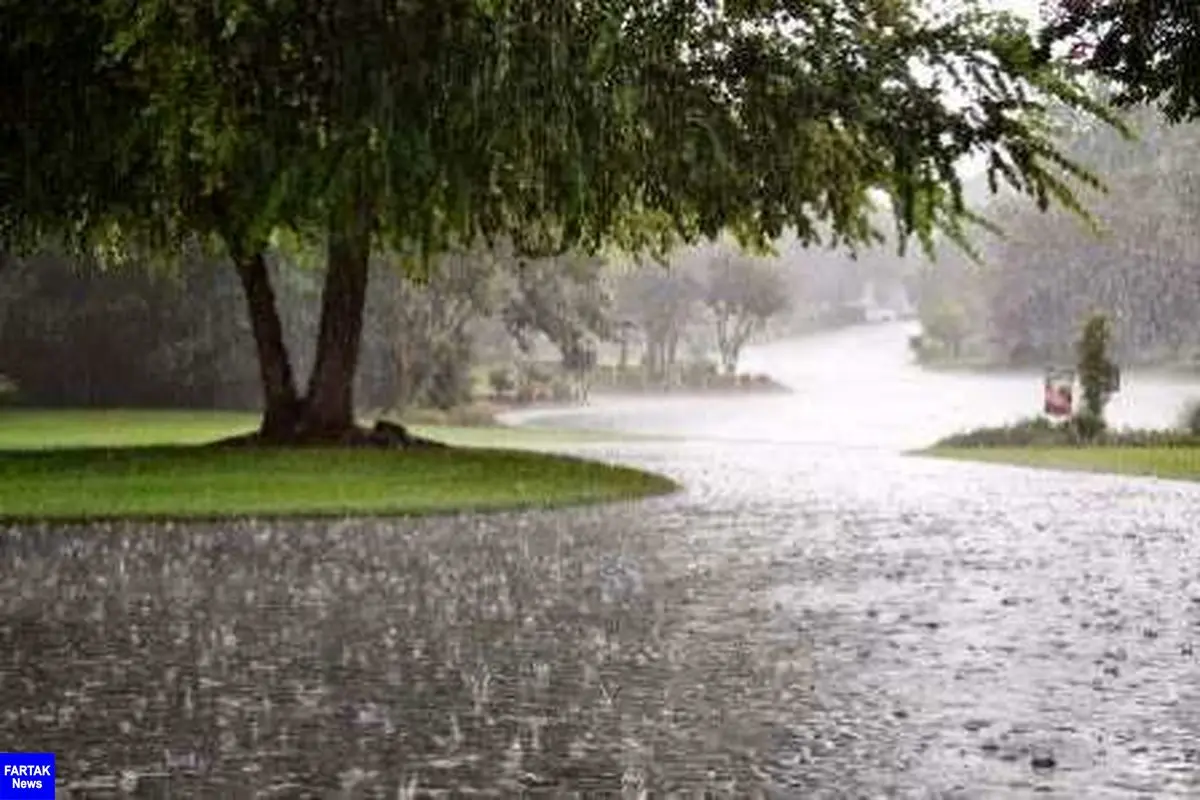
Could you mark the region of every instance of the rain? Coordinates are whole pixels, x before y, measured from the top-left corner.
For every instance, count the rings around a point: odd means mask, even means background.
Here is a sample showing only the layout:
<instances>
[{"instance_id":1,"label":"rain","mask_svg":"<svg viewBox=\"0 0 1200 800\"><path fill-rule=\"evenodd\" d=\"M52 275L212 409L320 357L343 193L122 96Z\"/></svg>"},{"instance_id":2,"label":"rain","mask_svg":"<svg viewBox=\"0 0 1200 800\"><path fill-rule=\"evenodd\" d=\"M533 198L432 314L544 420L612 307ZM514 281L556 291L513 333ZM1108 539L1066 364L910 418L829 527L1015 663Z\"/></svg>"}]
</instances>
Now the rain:
<instances>
[{"instance_id":1,"label":"rain","mask_svg":"<svg viewBox=\"0 0 1200 800\"><path fill-rule=\"evenodd\" d=\"M983 160L960 159L963 198L999 228L970 227L966 248L949 228L904 229L902 207L842 214L880 186L852 176L815 221L792 207L776 231L767 204L744 217L685 180L694 236L650 255L664 206L631 221L599 194L573 197L603 223L537 250L520 237L552 236L512 209L534 199L488 161L494 191L517 199L497 208L441 176L448 200L396 202L392 172L362 241L329 210L345 198L329 187L310 205L286 179L263 217L258 251L194 210L191 183L163 207L137 194L17 192L0 202L0 483L0 732L0 754L55 753L55 796L74 798L374 798L541 797L698 798L1180 798L1200 796L1200 456L1200 290L1199 122L1098 83L1086 85L1130 130L1128 137L1080 104L1050 104L1047 127L1063 156L1102 178L1042 211L1029 185L991 189ZM1084 328L1101 320L1118 382L1090 391ZM1010 446L938 447L949 436L1015 430L1056 438ZM142 29L104 58L162 57L164 43ZM126 200L137 215L165 214L169 229L124 241ZM66 245L69 226L107 231L82 254ZM1067 371L1067 414L1050 407L1051 375ZM521 156L532 128L515 125L495 140ZM297 157L300 183L345 167ZM166 145L147 182L180 180ZM412 147L444 159L435 135L470 137L448 124ZM495 97L473 100L495 114L513 88L497 70ZM481 241L453 247L460 212ZM188 94L172 83L148 83L157 102ZM258 24L249 10L222 33L235 39ZM352 458L367 490L337 483ZM430 226L420 241L395 232L419 219ZM770 235L756 245L734 234L739 225ZM761 197L728 179L733 203ZM465 61L437 73L451 92ZM1096 396L1098 428L1076 425ZM267 452L272 470L236 471ZM1065 460L1038 463L1019 454L1045 450ZM995 3L1033 20L1031 3ZM25 56L1 43L6 66ZM529 210L542 223L564 208ZM840 13L858 4L821 0Z\"/></svg>"}]
</instances>

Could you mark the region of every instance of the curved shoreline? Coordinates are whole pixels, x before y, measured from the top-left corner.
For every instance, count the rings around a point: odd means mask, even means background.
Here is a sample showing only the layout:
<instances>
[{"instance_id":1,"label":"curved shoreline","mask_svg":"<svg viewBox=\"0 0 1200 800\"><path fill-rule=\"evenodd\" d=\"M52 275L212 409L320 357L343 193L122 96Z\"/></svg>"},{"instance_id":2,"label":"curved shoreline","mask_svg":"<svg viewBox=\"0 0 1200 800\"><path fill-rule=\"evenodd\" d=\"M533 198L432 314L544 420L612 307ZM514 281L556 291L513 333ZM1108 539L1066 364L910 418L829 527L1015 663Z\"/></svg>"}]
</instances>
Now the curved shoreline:
<instances>
[{"instance_id":1,"label":"curved shoreline","mask_svg":"<svg viewBox=\"0 0 1200 800\"><path fill-rule=\"evenodd\" d=\"M1060 472L1082 472L1190 482L1200 481L1200 449L1171 447L1134 447L1112 446L1084 447L1049 446L1023 447L951 447L935 446L909 454L928 457Z\"/></svg>"},{"instance_id":2,"label":"curved shoreline","mask_svg":"<svg viewBox=\"0 0 1200 800\"><path fill-rule=\"evenodd\" d=\"M553 508L639 499L673 493L680 485L664 476L628 466L563 454L565 447L608 437L537 429L504 428L494 429L416 428L421 434L446 443L448 447L407 449L347 448L225 448L206 446L210 426L222 436L239 432L228 416L205 420L202 414L188 414L201 441L171 428L181 415L129 412L101 413L108 427L97 435L97 413L48 411L13 415L0 441L0 524L87 523L102 521L181 522L239 519L403 517Z\"/></svg>"}]
</instances>

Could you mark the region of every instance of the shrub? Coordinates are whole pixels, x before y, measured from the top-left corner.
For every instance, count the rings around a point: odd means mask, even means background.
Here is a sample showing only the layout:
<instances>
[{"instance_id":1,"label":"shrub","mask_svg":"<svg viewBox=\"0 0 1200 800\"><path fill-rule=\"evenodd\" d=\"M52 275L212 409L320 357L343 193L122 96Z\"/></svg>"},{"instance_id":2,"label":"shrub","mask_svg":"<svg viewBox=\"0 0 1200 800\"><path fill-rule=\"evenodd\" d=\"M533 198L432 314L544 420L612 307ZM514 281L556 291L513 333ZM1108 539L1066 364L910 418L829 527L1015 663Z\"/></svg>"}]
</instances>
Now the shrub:
<instances>
[{"instance_id":1,"label":"shrub","mask_svg":"<svg viewBox=\"0 0 1200 800\"><path fill-rule=\"evenodd\" d=\"M641 369L627 369L616 374L613 385L617 388L634 389L634 390L641 389L646 381L645 372Z\"/></svg>"},{"instance_id":2,"label":"shrub","mask_svg":"<svg viewBox=\"0 0 1200 800\"><path fill-rule=\"evenodd\" d=\"M1069 430L1080 442L1093 442L1106 431L1107 425L1103 416L1096 414L1089 410L1084 410L1074 416L1068 424Z\"/></svg>"},{"instance_id":3,"label":"shrub","mask_svg":"<svg viewBox=\"0 0 1200 800\"><path fill-rule=\"evenodd\" d=\"M1180 427L1193 434L1200 435L1200 400L1194 400L1189 402L1183 410Z\"/></svg>"},{"instance_id":4,"label":"shrub","mask_svg":"<svg viewBox=\"0 0 1200 800\"><path fill-rule=\"evenodd\" d=\"M1112 447L1200 447L1200 433L1183 432L1171 430L1151 430L1125 429L1118 431L1108 429L1103 420L1084 413L1065 423L1055 423L1043 418L1026 419L1009 426L982 428L950 436L937 443L938 447L992 447L1081 446L1086 445Z\"/></svg>"},{"instance_id":5,"label":"shrub","mask_svg":"<svg viewBox=\"0 0 1200 800\"><path fill-rule=\"evenodd\" d=\"M471 383L469 371L464 368L465 362L456 363L448 360L442 360L436 364L430 378L422 403L445 410L449 410L471 400Z\"/></svg>"},{"instance_id":6,"label":"shrub","mask_svg":"<svg viewBox=\"0 0 1200 800\"><path fill-rule=\"evenodd\" d=\"M525 373L525 379L527 383L536 384L547 384L554 378L554 370L546 365L538 363L531 363L526 366Z\"/></svg>"},{"instance_id":7,"label":"shrub","mask_svg":"<svg viewBox=\"0 0 1200 800\"><path fill-rule=\"evenodd\" d=\"M1200 446L1200 435L1188 432L1182 432L1174 430L1148 430L1126 429L1118 431L1108 431L1100 438L1099 443L1110 446L1135 447L1195 447Z\"/></svg>"},{"instance_id":8,"label":"shrub","mask_svg":"<svg viewBox=\"0 0 1200 800\"><path fill-rule=\"evenodd\" d=\"M433 407L411 407L398 412L391 412L385 416L398 417L405 425L450 426L487 426L496 424L494 408L485 404L469 404L447 409Z\"/></svg>"},{"instance_id":9,"label":"shrub","mask_svg":"<svg viewBox=\"0 0 1200 800\"><path fill-rule=\"evenodd\" d=\"M550 384L550 396L553 401L558 402L566 402L572 400L574 395L571 386L568 382L561 380L557 380Z\"/></svg>"},{"instance_id":10,"label":"shrub","mask_svg":"<svg viewBox=\"0 0 1200 800\"><path fill-rule=\"evenodd\" d=\"M16 383L0 373L0 406L7 405L16 401L18 394Z\"/></svg>"},{"instance_id":11,"label":"shrub","mask_svg":"<svg viewBox=\"0 0 1200 800\"><path fill-rule=\"evenodd\" d=\"M488 374L488 382L494 396L501 396L512 392L515 387L515 379L511 371L505 367L498 367L491 370Z\"/></svg>"},{"instance_id":12,"label":"shrub","mask_svg":"<svg viewBox=\"0 0 1200 800\"><path fill-rule=\"evenodd\" d=\"M473 404L459 407L448 412L448 423L454 425L476 427L482 427L498 424L492 408L485 405Z\"/></svg>"},{"instance_id":13,"label":"shrub","mask_svg":"<svg viewBox=\"0 0 1200 800\"><path fill-rule=\"evenodd\" d=\"M990 427L980 428L947 437L939 442L938 446L955 447L1004 447L1065 445L1073 443L1074 437L1065 424L1052 422L1042 416L1023 420L1008 426Z\"/></svg>"},{"instance_id":14,"label":"shrub","mask_svg":"<svg viewBox=\"0 0 1200 800\"><path fill-rule=\"evenodd\" d=\"M1102 314L1094 314L1087 321L1077 345L1078 362L1077 367L1082 393L1082 409L1078 416L1081 420L1076 429L1082 437L1093 438L1104 430L1104 410L1116 386L1117 366L1107 357L1111 337L1108 319Z\"/></svg>"},{"instance_id":15,"label":"shrub","mask_svg":"<svg viewBox=\"0 0 1200 800\"><path fill-rule=\"evenodd\" d=\"M683 371L683 381L686 386L700 388L707 386L718 374L717 364L707 360L702 360L688 363Z\"/></svg>"},{"instance_id":16,"label":"shrub","mask_svg":"<svg viewBox=\"0 0 1200 800\"><path fill-rule=\"evenodd\" d=\"M908 345L917 363L935 363L946 359L949 350L940 342L925 334L916 334L909 337Z\"/></svg>"}]
</instances>

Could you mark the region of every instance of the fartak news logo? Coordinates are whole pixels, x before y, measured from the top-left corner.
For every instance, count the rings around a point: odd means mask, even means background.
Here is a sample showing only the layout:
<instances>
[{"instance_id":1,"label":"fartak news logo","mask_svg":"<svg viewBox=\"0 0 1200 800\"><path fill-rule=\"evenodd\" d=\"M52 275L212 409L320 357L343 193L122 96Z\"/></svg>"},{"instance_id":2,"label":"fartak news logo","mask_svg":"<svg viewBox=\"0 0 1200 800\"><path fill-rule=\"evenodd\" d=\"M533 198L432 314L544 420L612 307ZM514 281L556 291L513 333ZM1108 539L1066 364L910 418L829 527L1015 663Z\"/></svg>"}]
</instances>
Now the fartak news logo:
<instances>
[{"instance_id":1,"label":"fartak news logo","mask_svg":"<svg viewBox=\"0 0 1200 800\"><path fill-rule=\"evenodd\" d=\"M55 797L55 755L51 753L25 753L3 752L0 756L0 800L37 800Z\"/></svg>"}]
</instances>

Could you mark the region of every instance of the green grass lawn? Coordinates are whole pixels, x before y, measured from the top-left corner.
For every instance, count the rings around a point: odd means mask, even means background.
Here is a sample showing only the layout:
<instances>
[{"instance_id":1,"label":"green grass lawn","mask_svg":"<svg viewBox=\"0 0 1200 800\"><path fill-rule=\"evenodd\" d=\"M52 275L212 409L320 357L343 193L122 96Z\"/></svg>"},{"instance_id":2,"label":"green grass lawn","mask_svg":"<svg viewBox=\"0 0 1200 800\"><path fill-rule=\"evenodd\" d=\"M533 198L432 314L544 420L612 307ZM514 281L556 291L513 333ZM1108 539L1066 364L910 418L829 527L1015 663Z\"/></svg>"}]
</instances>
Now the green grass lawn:
<instances>
[{"instance_id":1,"label":"green grass lawn","mask_svg":"<svg viewBox=\"0 0 1200 800\"><path fill-rule=\"evenodd\" d=\"M1028 447L936 447L922 452L923 455L945 458L1062 470L1114 473L1186 480L1200 480L1200 448L1180 447L1137 447L1103 446L1093 447L1032 446Z\"/></svg>"},{"instance_id":2,"label":"green grass lawn","mask_svg":"<svg viewBox=\"0 0 1200 800\"><path fill-rule=\"evenodd\" d=\"M0 519L66 519L143 518L184 519L253 516L405 515L473 510L558 506L670 493L678 487L666 478L632 469L531 451L606 438L601 434L537 429L417 427L416 432L460 447L448 450L398 451L316 449L277 450L215 449L188 447L254 429L256 418L248 414L213 412L136 411L0 411Z\"/></svg>"},{"instance_id":3,"label":"green grass lawn","mask_svg":"<svg viewBox=\"0 0 1200 800\"><path fill-rule=\"evenodd\" d=\"M258 415L242 412L150 410L37 410L0 410L0 451L58 448L123 447L200 444L255 430L258 424ZM547 448L555 446L630 439L626 435L595 431L505 426L454 426L410 425L414 433L460 447Z\"/></svg>"}]
</instances>

